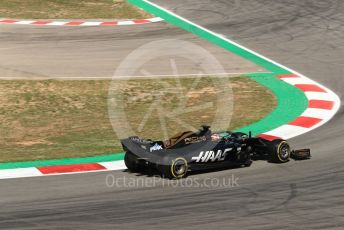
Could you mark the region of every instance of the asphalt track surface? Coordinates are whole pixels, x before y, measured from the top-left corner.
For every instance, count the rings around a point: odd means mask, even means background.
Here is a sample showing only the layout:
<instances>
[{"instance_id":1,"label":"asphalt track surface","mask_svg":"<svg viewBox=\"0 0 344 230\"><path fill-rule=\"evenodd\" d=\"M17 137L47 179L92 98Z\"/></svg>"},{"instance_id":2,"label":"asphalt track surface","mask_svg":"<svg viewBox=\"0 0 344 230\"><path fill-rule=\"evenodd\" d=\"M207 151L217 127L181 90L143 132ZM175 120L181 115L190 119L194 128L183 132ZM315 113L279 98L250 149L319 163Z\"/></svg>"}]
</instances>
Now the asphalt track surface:
<instances>
[{"instance_id":1,"label":"asphalt track surface","mask_svg":"<svg viewBox=\"0 0 344 230\"><path fill-rule=\"evenodd\" d=\"M209 178L229 178L234 174L240 187L226 188L185 188L166 186L160 182L151 187L128 188L106 187L106 175L129 178L144 178L124 172L100 173L7 180L0 181L0 225L2 229L194 229L344 229L344 176L343 107L337 114L328 124L305 135L296 138L290 141L296 147L310 147L313 152L313 159L305 162L292 162L282 165L276 165L263 162L256 162L249 168L223 171L191 176L191 179L205 180ZM165 0L156 2L193 21L227 36L256 51L300 72L332 89L343 99L344 49L344 7L342 1L300 1L282 0L218 1L181 0L169 1ZM160 37L166 30L161 27L161 31L150 35ZM182 32L176 32L176 37L182 36Z\"/></svg>"},{"instance_id":2,"label":"asphalt track surface","mask_svg":"<svg viewBox=\"0 0 344 230\"><path fill-rule=\"evenodd\" d=\"M114 75L115 70L125 57L142 46L150 42L155 42L168 39L179 39L190 42L199 46L208 51L220 61L226 73L237 73L262 71L262 69L247 61L232 55L218 47L180 29L169 25L163 22L144 25L122 26L78 27L29 26L25 25L0 25L0 67L1 79L111 79ZM170 62L168 57L161 57L153 62L147 62L144 68L153 75L172 75L171 67L165 64ZM179 65L180 74L186 74L195 73L193 63L188 64ZM135 76L144 76L139 71ZM164 48L159 53L165 53ZM224 71L215 71L215 73Z\"/></svg>"}]
</instances>

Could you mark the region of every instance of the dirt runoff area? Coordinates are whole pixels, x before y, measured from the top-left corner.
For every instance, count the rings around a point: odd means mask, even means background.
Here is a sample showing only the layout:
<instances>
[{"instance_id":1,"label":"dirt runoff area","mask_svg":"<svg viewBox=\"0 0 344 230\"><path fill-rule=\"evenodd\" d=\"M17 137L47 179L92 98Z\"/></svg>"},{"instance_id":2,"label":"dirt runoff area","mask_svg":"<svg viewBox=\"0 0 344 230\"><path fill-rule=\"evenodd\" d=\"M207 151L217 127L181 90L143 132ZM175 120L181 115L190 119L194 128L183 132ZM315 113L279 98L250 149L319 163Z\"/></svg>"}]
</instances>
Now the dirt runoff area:
<instances>
[{"instance_id":1,"label":"dirt runoff area","mask_svg":"<svg viewBox=\"0 0 344 230\"><path fill-rule=\"evenodd\" d=\"M212 124L217 113L224 111L230 120L227 127L221 127L222 130L239 128L260 120L273 110L277 104L275 97L268 89L245 77L238 77L224 78L225 84L232 92L231 96L221 98L222 89L218 88L211 77L204 77L198 80L191 78L181 78L177 80L172 78L153 80L146 79L113 82L106 80L74 81L45 80L39 81L20 80L0 81L0 162L54 159L72 157L82 157L100 155L122 151L118 137L114 129L120 120L112 117L108 107L109 89L115 85L116 95L120 96L122 104L121 108L124 112L127 121L136 135L147 138L164 139L166 135L172 135L191 127L197 128L203 124ZM233 105L230 111L222 106L229 103ZM164 114L157 112L154 108L154 103Z\"/></svg>"}]
</instances>

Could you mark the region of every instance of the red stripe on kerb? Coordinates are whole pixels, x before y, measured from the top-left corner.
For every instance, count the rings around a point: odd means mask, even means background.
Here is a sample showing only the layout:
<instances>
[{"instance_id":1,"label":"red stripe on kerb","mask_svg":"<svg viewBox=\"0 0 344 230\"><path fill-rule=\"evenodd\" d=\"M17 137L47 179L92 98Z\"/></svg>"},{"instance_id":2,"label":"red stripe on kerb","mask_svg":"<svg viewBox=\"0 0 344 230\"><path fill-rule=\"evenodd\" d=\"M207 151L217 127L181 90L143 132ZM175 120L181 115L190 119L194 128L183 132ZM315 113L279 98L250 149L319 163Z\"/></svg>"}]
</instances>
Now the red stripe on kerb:
<instances>
[{"instance_id":1,"label":"red stripe on kerb","mask_svg":"<svg viewBox=\"0 0 344 230\"><path fill-rule=\"evenodd\" d=\"M3 20L0 20L1 23L14 23L19 21L16 20L7 19Z\"/></svg>"},{"instance_id":2,"label":"red stripe on kerb","mask_svg":"<svg viewBox=\"0 0 344 230\"><path fill-rule=\"evenodd\" d=\"M313 84L297 84L294 86L305 92L326 92L325 90L318 86Z\"/></svg>"},{"instance_id":3,"label":"red stripe on kerb","mask_svg":"<svg viewBox=\"0 0 344 230\"><path fill-rule=\"evenodd\" d=\"M45 25L51 23L50 21L36 21L30 24L39 25Z\"/></svg>"},{"instance_id":4,"label":"red stripe on kerb","mask_svg":"<svg viewBox=\"0 0 344 230\"><path fill-rule=\"evenodd\" d=\"M305 117L301 116L297 118L293 121L288 124L291 125L298 126L306 128L310 128L315 125L322 121L322 120L317 118L307 117Z\"/></svg>"},{"instance_id":5,"label":"red stripe on kerb","mask_svg":"<svg viewBox=\"0 0 344 230\"><path fill-rule=\"evenodd\" d=\"M85 22L69 22L64 25L67 25L75 26L83 24Z\"/></svg>"},{"instance_id":6,"label":"red stripe on kerb","mask_svg":"<svg viewBox=\"0 0 344 230\"><path fill-rule=\"evenodd\" d=\"M136 19L138 20L133 20L134 23L138 24L149 23L150 21L143 19Z\"/></svg>"},{"instance_id":7,"label":"red stripe on kerb","mask_svg":"<svg viewBox=\"0 0 344 230\"><path fill-rule=\"evenodd\" d=\"M101 25L116 25L119 23L116 21L110 21L106 22L102 22Z\"/></svg>"},{"instance_id":8,"label":"red stripe on kerb","mask_svg":"<svg viewBox=\"0 0 344 230\"><path fill-rule=\"evenodd\" d=\"M106 168L99 164L95 163L93 164L80 164L72 165L56 166L38 167L37 169L44 174L48 174L65 173L76 172L91 171L102 170L106 169Z\"/></svg>"},{"instance_id":9,"label":"red stripe on kerb","mask_svg":"<svg viewBox=\"0 0 344 230\"><path fill-rule=\"evenodd\" d=\"M315 108L329 110L333 109L334 105L334 102L333 101L317 100L310 100L309 103L309 108Z\"/></svg>"},{"instance_id":10,"label":"red stripe on kerb","mask_svg":"<svg viewBox=\"0 0 344 230\"><path fill-rule=\"evenodd\" d=\"M299 76L295 74L286 74L282 75L277 75L277 77L282 79L283 78L298 78Z\"/></svg>"},{"instance_id":11,"label":"red stripe on kerb","mask_svg":"<svg viewBox=\"0 0 344 230\"><path fill-rule=\"evenodd\" d=\"M261 134L256 137L258 137L271 141L278 139L282 139L279 137L278 137L270 135L265 134Z\"/></svg>"}]
</instances>

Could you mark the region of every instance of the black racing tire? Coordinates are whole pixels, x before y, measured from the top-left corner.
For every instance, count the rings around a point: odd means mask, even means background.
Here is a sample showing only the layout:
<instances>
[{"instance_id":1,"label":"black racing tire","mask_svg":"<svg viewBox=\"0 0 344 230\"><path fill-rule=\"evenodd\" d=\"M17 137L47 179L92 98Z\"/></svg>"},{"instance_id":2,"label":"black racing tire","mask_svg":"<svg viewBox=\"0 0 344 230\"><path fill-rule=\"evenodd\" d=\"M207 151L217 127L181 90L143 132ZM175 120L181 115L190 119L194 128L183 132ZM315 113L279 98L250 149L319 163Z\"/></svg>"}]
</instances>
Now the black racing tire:
<instances>
[{"instance_id":1,"label":"black racing tire","mask_svg":"<svg viewBox=\"0 0 344 230\"><path fill-rule=\"evenodd\" d=\"M179 179L184 178L187 176L188 168L188 164L185 158L179 157L173 160L172 160L170 165L161 165L157 166L157 167L163 178L174 179Z\"/></svg>"},{"instance_id":2,"label":"black racing tire","mask_svg":"<svg viewBox=\"0 0 344 230\"><path fill-rule=\"evenodd\" d=\"M253 163L252 160L248 160L244 163L244 167L250 167L252 164Z\"/></svg>"},{"instance_id":3,"label":"black racing tire","mask_svg":"<svg viewBox=\"0 0 344 230\"><path fill-rule=\"evenodd\" d=\"M125 164L129 171L132 172L138 172L142 170L142 167L140 163L137 158L137 156L130 152L126 152L124 159Z\"/></svg>"},{"instance_id":4,"label":"black racing tire","mask_svg":"<svg viewBox=\"0 0 344 230\"><path fill-rule=\"evenodd\" d=\"M287 141L280 139L276 140L275 140L270 143L269 150L270 158L271 162L276 163L285 163L289 161L290 159L291 154L291 150L290 146Z\"/></svg>"}]
</instances>

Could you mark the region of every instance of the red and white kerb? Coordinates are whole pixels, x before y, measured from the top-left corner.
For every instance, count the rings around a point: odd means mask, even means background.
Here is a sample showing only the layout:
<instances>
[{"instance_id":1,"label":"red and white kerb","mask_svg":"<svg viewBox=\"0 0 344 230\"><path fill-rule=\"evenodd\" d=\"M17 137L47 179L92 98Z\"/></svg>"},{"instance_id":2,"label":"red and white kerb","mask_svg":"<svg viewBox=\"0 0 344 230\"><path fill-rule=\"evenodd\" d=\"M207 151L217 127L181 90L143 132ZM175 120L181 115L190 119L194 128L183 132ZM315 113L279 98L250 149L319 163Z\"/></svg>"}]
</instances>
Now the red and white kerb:
<instances>
[{"instance_id":1,"label":"red and white kerb","mask_svg":"<svg viewBox=\"0 0 344 230\"><path fill-rule=\"evenodd\" d=\"M293 74L289 74L287 75L279 75L278 78L298 88L305 93L308 100L308 108L298 117L294 120L273 130L272 130L258 136L271 140L278 139L288 139L302 134L307 132L320 126L332 118L335 114L340 104L338 97L334 93L318 83L306 77Z\"/></svg>"},{"instance_id":2,"label":"red and white kerb","mask_svg":"<svg viewBox=\"0 0 344 230\"><path fill-rule=\"evenodd\" d=\"M121 21L85 21L81 20L69 21L62 21L40 20L28 20L4 19L0 19L0 24L24 25L37 25L44 26L42 25L49 26L106 26L113 25L111 26L122 25L131 25L146 24L150 23L163 21L164 20L158 17L154 17L156 18L144 19L125 20Z\"/></svg>"}]
</instances>

